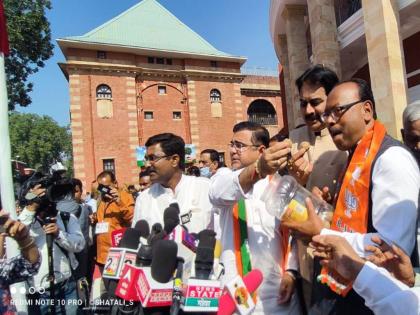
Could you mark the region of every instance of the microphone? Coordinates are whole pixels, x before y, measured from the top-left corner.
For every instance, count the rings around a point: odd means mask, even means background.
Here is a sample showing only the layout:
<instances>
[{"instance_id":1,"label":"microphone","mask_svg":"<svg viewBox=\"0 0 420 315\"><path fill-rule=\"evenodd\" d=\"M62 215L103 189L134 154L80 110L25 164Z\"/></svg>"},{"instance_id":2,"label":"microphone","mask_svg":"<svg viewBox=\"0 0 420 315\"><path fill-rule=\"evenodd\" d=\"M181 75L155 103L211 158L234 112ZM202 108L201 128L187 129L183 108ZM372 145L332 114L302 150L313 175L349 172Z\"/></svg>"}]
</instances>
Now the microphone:
<instances>
[{"instance_id":1,"label":"microphone","mask_svg":"<svg viewBox=\"0 0 420 315\"><path fill-rule=\"evenodd\" d=\"M140 231L142 239L143 238L148 238L150 234L150 230L148 222L145 220L138 220L133 228L139 231Z\"/></svg>"},{"instance_id":2,"label":"microphone","mask_svg":"<svg viewBox=\"0 0 420 315\"><path fill-rule=\"evenodd\" d=\"M157 240L152 248L152 253L151 274L153 279L158 282L162 283L166 283L170 281L177 266L177 259L178 247L176 243L172 241L168 240Z\"/></svg>"},{"instance_id":3,"label":"microphone","mask_svg":"<svg viewBox=\"0 0 420 315\"><path fill-rule=\"evenodd\" d=\"M161 240L165 238L167 234L166 233L163 229L162 225L159 223L155 223L152 227L151 232L148 238L148 244L153 246L156 241Z\"/></svg>"},{"instance_id":4,"label":"microphone","mask_svg":"<svg viewBox=\"0 0 420 315\"><path fill-rule=\"evenodd\" d=\"M173 203L173 204L168 205L170 206L165 209L163 216L164 225L164 229L167 234L170 234L175 227L179 225L180 221L180 220L179 216L180 212L178 204Z\"/></svg>"},{"instance_id":5,"label":"microphone","mask_svg":"<svg viewBox=\"0 0 420 315\"><path fill-rule=\"evenodd\" d=\"M198 234L199 242L196 250L195 267L195 278L199 279L208 280L211 272L213 268L214 260L214 253L216 241L216 233L211 230L203 230Z\"/></svg>"},{"instance_id":6,"label":"microphone","mask_svg":"<svg viewBox=\"0 0 420 315\"><path fill-rule=\"evenodd\" d=\"M136 262L136 266L142 267L146 267L151 266L152 260L152 245L146 244L141 244L141 245L137 253Z\"/></svg>"},{"instance_id":7,"label":"microphone","mask_svg":"<svg viewBox=\"0 0 420 315\"><path fill-rule=\"evenodd\" d=\"M182 282L183 270L184 259L178 256L177 260L177 264L175 277L173 283L172 300L172 304L170 308L170 315L177 315L179 312L181 304L183 284Z\"/></svg>"},{"instance_id":8,"label":"microphone","mask_svg":"<svg viewBox=\"0 0 420 315\"><path fill-rule=\"evenodd\" d=\"M243 277L243 281L249 293L255 292L262 282L263 278L261 271L257 269L252 269L247 275ZM229 293L225 293L219 300L219 307L217 315L229 315L233 314L236 310L236 303Z\"/></svg>"}]
</instances>

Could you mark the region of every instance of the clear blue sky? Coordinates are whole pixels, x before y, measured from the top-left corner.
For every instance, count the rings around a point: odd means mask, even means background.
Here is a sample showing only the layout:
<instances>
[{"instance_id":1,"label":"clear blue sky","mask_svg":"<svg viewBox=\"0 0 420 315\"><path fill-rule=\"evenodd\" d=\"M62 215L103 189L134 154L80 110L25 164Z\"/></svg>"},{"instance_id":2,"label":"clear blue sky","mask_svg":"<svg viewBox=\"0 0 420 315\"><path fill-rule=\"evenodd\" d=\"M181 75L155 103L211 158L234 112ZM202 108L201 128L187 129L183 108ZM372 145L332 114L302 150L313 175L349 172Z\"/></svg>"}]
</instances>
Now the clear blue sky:
<instances>
[{"instance_id":1,"label":"clear blue sky","mask_svg":"<svg viewBox=\"0 0 420 315\"><path fill-rule=\"evenodd\" d=\"M219 50L236 55L245 56L249 59L243 67L249 68L259 67L276 70L278 62L270 37L269 30L269 0L159 0L159 2L193 30L203 37ZM75 35L81 35L102 24L139 2L139 0L52 0L53 8L47 14L51 24L52 36L55 47L53 57L46 62L46 66L29 78L34 84L34 90L31 94L33 102L28 108L17 107L17 111L34 113L51 116L61 125L67 125L69 121L69 104L68 83L56 63L64 61L64 57L55 42L57 38Z\"/></svg>"}]
</instances>

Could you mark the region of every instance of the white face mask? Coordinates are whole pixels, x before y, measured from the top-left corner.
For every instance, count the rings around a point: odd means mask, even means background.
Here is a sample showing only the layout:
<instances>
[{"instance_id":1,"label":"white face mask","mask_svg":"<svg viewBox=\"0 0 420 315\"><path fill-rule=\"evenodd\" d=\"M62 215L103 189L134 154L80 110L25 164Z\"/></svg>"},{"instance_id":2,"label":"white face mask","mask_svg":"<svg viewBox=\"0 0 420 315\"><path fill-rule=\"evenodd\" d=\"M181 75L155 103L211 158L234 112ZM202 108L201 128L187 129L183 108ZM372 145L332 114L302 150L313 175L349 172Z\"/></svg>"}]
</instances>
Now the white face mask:
<instances>
[{"instance_id":1,"label":"white face mask","mask_svg":"<svg viewBox=\"0 0 420 315\"><path fill-rule=\"evenodd\" d=\"M200 176L208 178L212 177L210 176L212 175L209 167L204 167L200 168Z\"/></svg>"}]
</instances>

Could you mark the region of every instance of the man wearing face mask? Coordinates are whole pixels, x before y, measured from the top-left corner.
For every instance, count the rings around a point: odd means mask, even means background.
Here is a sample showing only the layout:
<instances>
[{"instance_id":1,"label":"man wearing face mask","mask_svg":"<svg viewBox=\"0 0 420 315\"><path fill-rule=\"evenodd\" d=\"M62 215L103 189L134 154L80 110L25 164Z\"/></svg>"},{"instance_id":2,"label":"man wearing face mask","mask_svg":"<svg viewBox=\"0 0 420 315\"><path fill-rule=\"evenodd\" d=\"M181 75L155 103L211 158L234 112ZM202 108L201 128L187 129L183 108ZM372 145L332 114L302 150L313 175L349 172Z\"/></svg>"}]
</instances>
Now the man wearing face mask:
<instances>
[{"instance_id":1,"label":"man wearing face mask","mask_svg":"<svg viewBox=\"0 0 420 315\"><path fill-rule=\"evenodd\" d=\"M220 167L221 164L219 160L219 154L216 150L212 149L206 149L201 152L200 157L199 165L200 171L200 176L209 178L215 174Z\"/></svg>"}]
</instances>

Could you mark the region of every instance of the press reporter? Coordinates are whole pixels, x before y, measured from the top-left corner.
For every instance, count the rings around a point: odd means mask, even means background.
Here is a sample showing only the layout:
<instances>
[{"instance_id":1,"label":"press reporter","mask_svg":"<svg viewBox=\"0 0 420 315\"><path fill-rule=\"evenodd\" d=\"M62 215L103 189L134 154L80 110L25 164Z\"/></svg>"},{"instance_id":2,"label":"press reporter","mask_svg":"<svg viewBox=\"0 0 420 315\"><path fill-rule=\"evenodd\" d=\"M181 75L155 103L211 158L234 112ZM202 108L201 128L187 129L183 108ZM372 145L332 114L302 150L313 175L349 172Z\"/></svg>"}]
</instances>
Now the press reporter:
<instances>
[{"instance_id":1,"label":"press reporter","mask_svg":"<svg viewBox=\"0 0 420 315\"><path fill-rule=\"evenodd\" d=\"M52 235L52 255L54 266L54 291L55 299L66 301L65 305L56 305L56 313L67 314L78 314L79 311L76 303L70 303L77 300L76 282L72 277L72 270L76 270L78 263L74 254L81 251L85 245L85 241L78 222L74 215L70 215L66 228L59 212L55 212L47 208L45 203L39 201L45 194L45 189L38 185L28 191L35 201L29 201L19 216L19 220L29 228L30 234L34 239L36 247L41 251L42 261L38 274L28 281L28 285L35 288L36 293L27 296L33 302L36 300L44 300L39 306L34 303L28 307L29 314L43 314L48 313L51 293L49 280L48 249L47 241L48 235ZM45 216L51 217L49 224L45 221Z\"/></svg>"},{"instance_id":2,"label":"press reporter","mask_svg":"<svg viewBox=\"0 0 420 315\"><path fill-rule=\"evenodd\" d=\"M134 200L131 194L118 188L117 181L114 174L110 171L102 171L97 177L98 187L98 191L100 191L100 196L98 200L98 206L96 216L91 218L91 223L96 223L95 230L97 245L97 252L96 261L102 273L109 249L112 246L111 241L111 233L116 230L126 227L130 227L133 218L134 206Z\"/></svg>"}]
</instances>

